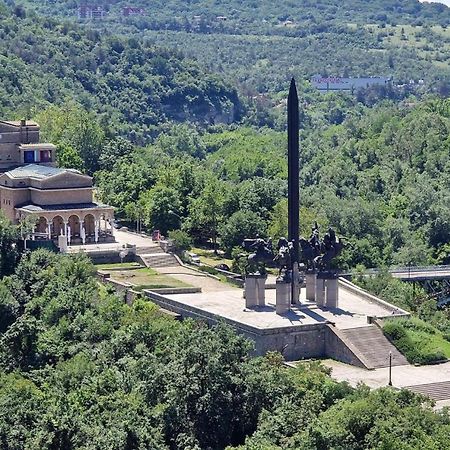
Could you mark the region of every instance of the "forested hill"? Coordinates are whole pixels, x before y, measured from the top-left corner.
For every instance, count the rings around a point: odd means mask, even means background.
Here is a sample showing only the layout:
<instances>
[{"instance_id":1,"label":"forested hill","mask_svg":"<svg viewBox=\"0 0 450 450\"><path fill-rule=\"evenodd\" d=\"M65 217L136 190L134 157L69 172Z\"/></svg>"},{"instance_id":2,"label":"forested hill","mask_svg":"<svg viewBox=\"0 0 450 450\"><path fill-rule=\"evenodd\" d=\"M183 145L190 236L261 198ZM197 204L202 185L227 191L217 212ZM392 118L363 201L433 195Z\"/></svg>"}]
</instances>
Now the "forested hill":
<instances>
[{"instance_id":1,"label":"forested hill","mask_svg":"<svg viewBox=\"0 0 450 450\"><path fill-rule=\"evenodd\" d=\"M87 109L102 115L105 124L120 124L122 133L139 142L155 133L160 125L169 120L192 121L209 123L213 121L232 121L238 113L239 103L236 91L216 76L202 71L198 65L174 52L143 44L137 39L121 39L114 37L102 37L98 32L81 29L75 24L61 23L49 18L38 18L22 8L9 8L0 2L0 117L7 118L31 117L50 104L59 104L71 99L80 103Z\"/></svg>"},{"instance_id":2,"label":"forested hill","mask_svg":"<svg viewBox=\"0 0 450 450\"><path fill-rule=\"evenodd\" d=\"M181 51L213 72L224 74L248 96L284 92L288 81L293 74L298 80L308 80L317 73L333 76L391 76L398 85L407 85L412 80L424 80L425 91L448 91L450 76L449 61L450 55L450 9L441 4L420 3L416 0L319 0L279 1L259 0L189 1L173 0L169 1L157 0L151 2L142 0L124 1L99 0L91 3L103 6L106 15L103 20L78 20L78 5L85 3L77 0L55 2L36 0L15 0L42 15L63 17L107 33L113 28L115 32L127 36L139 36L152 43ZM143 7L143 12L131 17L124 17L123 7L130 6Z\"/></svg>"},{"instance_id":3,"label":"forested hill","mask_svg":"<svg viewBox=\"0 0 450 450\"><path fill-rule=\"evenodd\" d=\"M131 1L117 0L92 0L89 4L103 6L111 16L119 16L122 8L131 6L145 8L150 21L154 24L160 23L170 24L180 18L189 20L195 16L203 16L207 19L222 17L222 27L237 26L243 31L253 24L257 24L258 28L262 29L286 20L316 23L322 22L359 23L379 23L389 21L408 23L427 22L433 24L450 24L450 9L441 4L431 3L422 3L417 0L299 0L294 2L289 0L279 0L275 2L271 0L232 0L222 1L196 0L192 1L178 0L135 0ZM34 4L39 10L54 14L66 15L73 14L80 5L85 5L86 1L78 0L59 0L57 8L54 0L18 0L17 4L25 3Z\"/></svg>"}]
</instances>

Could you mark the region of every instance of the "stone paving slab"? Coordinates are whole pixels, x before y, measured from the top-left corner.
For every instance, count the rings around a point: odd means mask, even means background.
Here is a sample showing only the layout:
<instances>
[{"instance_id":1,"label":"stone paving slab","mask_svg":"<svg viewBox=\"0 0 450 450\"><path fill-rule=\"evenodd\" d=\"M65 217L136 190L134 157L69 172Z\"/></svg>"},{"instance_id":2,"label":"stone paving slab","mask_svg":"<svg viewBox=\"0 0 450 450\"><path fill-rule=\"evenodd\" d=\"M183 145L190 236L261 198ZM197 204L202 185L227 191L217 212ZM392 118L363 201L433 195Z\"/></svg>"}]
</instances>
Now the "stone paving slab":
<instances>
[{"instance_id":1,"label":"stone paving slab","mask_svg":"<svg viewBox=\"0 0 450 450\"><path fill-rule=\"evenodd\" d=\"M266 308L246 309L242 290L229 288L224 284L224 289L213 292L204 292L197 294L170 295L166 297L176 302L204 310L210 313L257 328L274 328L298 326L333 322L339 329L346 329L367 326L367 316L383 316L390 314L388 310L381 306L370 302L341 287L339 289L339 308L327 310L319 307L315 304L306 301L304 288L301 292L301 299L302 305L298 307L294 306L290 312L280 316L275 313L276 290L266 290ZM201 288L202 280L198 278L197 282ZM196 285L194 281L189 282Z\"/></svg>"}]
</instances>

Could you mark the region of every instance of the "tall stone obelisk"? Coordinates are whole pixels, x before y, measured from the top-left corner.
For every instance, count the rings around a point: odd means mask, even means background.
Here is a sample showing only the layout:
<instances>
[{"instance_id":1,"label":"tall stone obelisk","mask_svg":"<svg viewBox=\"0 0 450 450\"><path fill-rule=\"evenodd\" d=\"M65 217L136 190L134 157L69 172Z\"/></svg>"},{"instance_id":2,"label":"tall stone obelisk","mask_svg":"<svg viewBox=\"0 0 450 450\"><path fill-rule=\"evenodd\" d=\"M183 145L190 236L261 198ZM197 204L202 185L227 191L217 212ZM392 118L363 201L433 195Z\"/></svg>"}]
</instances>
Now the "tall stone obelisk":
<instances>
[{"instance_id":1,"label":"tall stone obelisk","mask_svg":"<svg viewBox=\"0 0 450 450\"><path fill-rule=\"evenodd\" d=\"M289 92L287 109L288 111L288 237L289 241L293 243L293 249L291 261L292 265L291 300L292 303L299 303L299 297L299 222L299 104L297 90L295 80L292 78Z\"/></svg>"}]
</instances>

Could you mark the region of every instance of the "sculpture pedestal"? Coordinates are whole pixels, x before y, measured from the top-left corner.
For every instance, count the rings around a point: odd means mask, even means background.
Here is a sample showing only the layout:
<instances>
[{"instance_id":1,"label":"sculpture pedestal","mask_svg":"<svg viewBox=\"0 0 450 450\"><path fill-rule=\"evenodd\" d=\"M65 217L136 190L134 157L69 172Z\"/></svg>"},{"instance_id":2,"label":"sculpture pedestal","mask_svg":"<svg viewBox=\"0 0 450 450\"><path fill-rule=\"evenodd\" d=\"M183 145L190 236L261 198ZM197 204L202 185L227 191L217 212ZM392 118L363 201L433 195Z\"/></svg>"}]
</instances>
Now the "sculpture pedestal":
<instances>
[{"instance_id":1,"label":"sculpture pedestal","mask_svg":"<svg viewBox=\"0 0 450 450\"><path fill-rule=\"evenodd\" d=\"M288 282L276 280L276 314L284 314L290 310L291 298L291 284Z\"/></svg>"},{"instance_id":2,"label":"sculpture pedestal","mask_svg":"<svg viewBox=\"0 0 450 450\"><path fill-rule=\"evenodd\" d=\"M268 276L260 276L256 278L257 301L257 305L262 307L265 306L265 285L267 277Z\"/></svg>"},{"instance_id":3,"label":"sculpture pedestal","mask_svg":"<svg viewBox=\"0 0 450 450\"><path fill-rule=\"evenodd\" d=\"M318 307L337 308L338 306L338 274L327 272L317 274L316 283L315 282L316 289L315 296Z\"/></svg>"},{"instance_id":4,"label":"sculpture pedestal","mask_svg":"<svg viewBox=\"0 0 450 450\"><path fill-rule=\"evenodd\" d=\"M320 277L319 274L316 276L315 283L315 301L318 306L321 307L325 306L326 300L325 283L325 279Z\"/></svg>"},{"instance_id":5,"label":"sculpture pedestal","mask_svg":"<svg viewBox=\"0 0 450 450\"><path fill-rule=\"evenodd\" d=\"M245 294L244 294L246 303L245 301L246 308L251 308L257 306L265 306L265 284L267 277L265 276L250 274L245 277L245 288L244 286Z\"/></svg>"},{"instance_id":6,"label":"sculpture pedestal","mask_svg":"<svg viewBox=\"0 0 450 450\"><path fill-rule=\"evenodd\" d=\"M317 274L313 272L308 272L310 273L306 273L305 281L306 285L306 300L309 301L315 301L316 284L316 280Z\"/></svg>"},{"instance_id":7,"label":"sculpture pedestal","mask_svg":"<svg viewBox=\"0 0 450 450\"><path fill-rule=\"evenodd\" d=\"M339 291L338 290L338 281L337 277L335 278L330 278L326 279L326 307L329 308L337 308L338 306Z\"/></svg>"},{"instance_id":8,"label":"sculpture pedestal","mask_svg":"<svg viewBox=\"0 0 450 450\"><path fill-rule=\"evenodd\" d=\"M292 277L294 284L291 301L292 304L300 304L300 276L299 271L298 264L294 264L294 266L292 272Z\"/></svg>"}]
</instances>

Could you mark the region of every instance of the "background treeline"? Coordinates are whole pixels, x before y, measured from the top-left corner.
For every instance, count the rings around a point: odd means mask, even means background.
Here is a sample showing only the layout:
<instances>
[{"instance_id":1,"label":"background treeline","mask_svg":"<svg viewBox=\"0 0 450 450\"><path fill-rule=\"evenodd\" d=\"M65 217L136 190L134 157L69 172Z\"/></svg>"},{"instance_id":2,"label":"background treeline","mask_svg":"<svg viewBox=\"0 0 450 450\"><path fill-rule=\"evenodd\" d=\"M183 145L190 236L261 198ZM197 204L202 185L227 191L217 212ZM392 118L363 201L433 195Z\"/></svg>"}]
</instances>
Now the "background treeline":
<instances>
[{"instance_id":1,"label":"background treeline","mask_svg":"<svg viewBox=\"0 0 450 450\"><path fill-rule=\"evenodd\" d=\"M95 111L104 127L113 125L118 132L135 142L145 143L157 134L161 124L169 120L205 123L231 122L240 117L241 107L236 90L218 77L204 71L194 62L186 59L175 52L145 44L136 39L121 39L113 36L102 37L98 31L80 29L76 24L58 22L51 18L41 19L19 8L11 9L0 3L0 117L8 119L32 116L50 104L60 104L69 99L75 100L88 110Z\"/></svg>"},{"instance_id":2,"label":"background treeline","mask_svg":"<svg viewBox=\"0 0 450 450\"><path fill-rule=\"evenodd\" d=\"M399 106L391 104L349 113L338 97L329 96L330 120L346 116L340 124L324 123L323 117L315 118L316 110L305 111L305 123L312 123L302 131L301 176L302 232L308 236L313 221L317 219L324 230L330 224L347 239L348 245L340 261L342 269L362 264L367 267L414 264L449 263L450 237L450 177L450 127L450 101L431 100L413 105ZM159 137L153 145L119 157L95 174L101 198L117 206L118 216L143 220L149 229L158 228L164 233L172 229L182 228L198 243L204 243L218 236L223 249L229 253L247 237L258 234L277 238L287 233L287 181L285 133L262 129L242 128L225 130L215 129L200 134L185 126L176 126Z\"/></svg>"},{"instance_id":3,"label":"background treeline","mask_svg":"<svg viewBox=\"0 0 450 450\"><path fill-rule=\"evenodd\" d=\"M161 313L150 303L138 299L131 308L95 281L94 268L84 256L69 257L40 250L23 256L13 273L0 281L0 446L7 450L136 449L232 449L332 449L393 448L397 449L446 448L450 433L450 418L447 411L434 412L429 401L410 392L382 389L371 392L362 386L355 389L331 379L327 370L319 364L311 363L292 370L282 366L282 356L274 353L262 358L249 358L251 344L224 325L210 329L205 325L191 321L177 322ZM2 242L11 242L9 225L2 222L0 228Z\"/></svg>"},{"instance_id":4,"label":"background treeline","mask_svg":"<svg viewBox=\"0 0 450 450\"><path fill-rule=\"evenodd\" d=\"M201 70L197 64L169 51L150 46L135 38L119 38L48 18L40 18L18 6L10 8L3 6L0 22L2 68L0 90L0 115L5 118L34 117L41 125L44 139L58 144L58 161L61 166L78 168L94 175L99 188L98 198L115 206L119 218L143 222L148 229L159 228L163 233L180 228L199 244L217 240L228 254L246 237L259 234L276 238L286 234L286 212L285 97L272 86L270 99L251 95L240 86L237 90L217 76ZM302 232L306 235L316 217L325 226L332 225L348 239L349 245L340 262L341 268L414 263L447 263L449 242L448 211L449 182L448 149L449 119L448 100L427 99L425 85L419 101L405 89L371 88L349 95L321 95L300 81L302 119ZM239 119L228 127L212 123ZM348 32L348 40L357 39Z\"/></svg>"},{"instance_id":5,"label":"background treeline","mask_svg":"<svg viewBox=\"0 0 450 450\"><path fill-rule=\"evenodd\" d=\"M249 0L229 0L225 2L213 2L206 0L196 0L183 2L179 0L157 0L150 2L143 0L136 0L131 3L123 0L93 0L89 5L101 5L114 18L119 17L123 7L129 6L142 7L147 12L149 24L164 26L184 18L191 19L195 16L202 16L206 19L217 21L217 17L224 17L228 20L219 20L224 28L230 27L235 31L239 29L244 30L253 27L260 31L265 28L273 27L287 20L315 23L325 22L332 23L339 22L344 23L393 22L412 23L423 21L435 24L439 23L450 24L450 13L447 7L441 4L425 4L415 0L377 0L369 2L362 0L344 0L340 2L333 0L321 0L316 2L309 0L300 0L294 3L287 0L281 0L275 4L268 0L260 0L256 2ZM20 1L16 0L9 3L34 5L39 11L50 12L58 16L76 15L78 6L86 4L80 0L66 0L58 1L58 8L55 8L55 0L42 0L39 5L33 0Z\"/></svg>"},{"instance_id":6,"label":"background treeline","mask_svg":"<svg viewBox=\"0 0 450 450\"><path fill-rule=\"evenodd\" d=\"M416 0L394 1L308 1L290 2L285 0L275 3L266 0L257 2L251 1L209 2L205 1L133 2L133 6L143 6L146 12L144 16L125 18L121 16L121 8L129 3L122 1L97 1L109 11L104 21L80 22L103 33L110 33L111 28L121 35L143 37L147 42L172 48L200 61L203 67L225 75L240 86L241 92L251 98L258 94L269 95L285 91L286 82L293 74L298 79L308 79L317 73L333 76L392 76L398 85L408 84L410 80L424 80L426 89L449 92L449 79L450 30L446 28L450 20L450 9L439 3L421 3ZM58 2L58 8L50 1L19 2L47 16L59 16L77 22L77 6L83 3L74 1Z\"/></svg>"}]
</instances>

